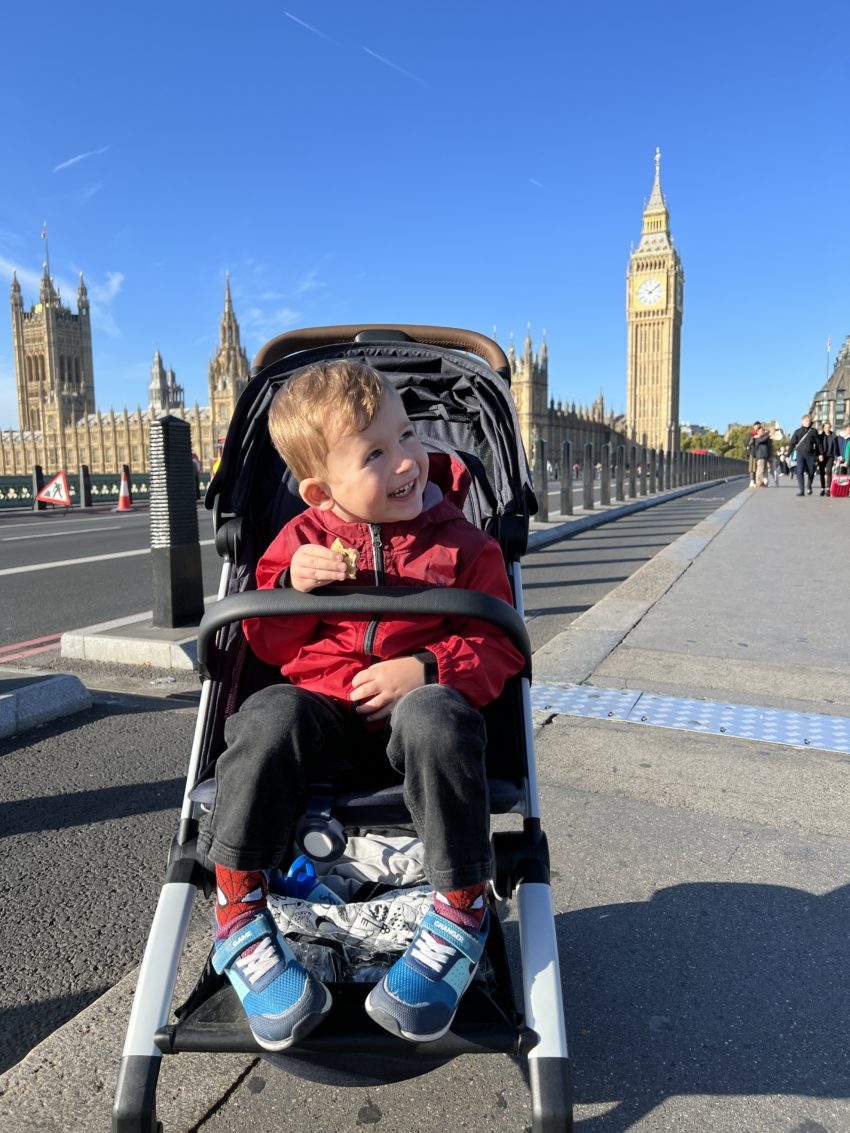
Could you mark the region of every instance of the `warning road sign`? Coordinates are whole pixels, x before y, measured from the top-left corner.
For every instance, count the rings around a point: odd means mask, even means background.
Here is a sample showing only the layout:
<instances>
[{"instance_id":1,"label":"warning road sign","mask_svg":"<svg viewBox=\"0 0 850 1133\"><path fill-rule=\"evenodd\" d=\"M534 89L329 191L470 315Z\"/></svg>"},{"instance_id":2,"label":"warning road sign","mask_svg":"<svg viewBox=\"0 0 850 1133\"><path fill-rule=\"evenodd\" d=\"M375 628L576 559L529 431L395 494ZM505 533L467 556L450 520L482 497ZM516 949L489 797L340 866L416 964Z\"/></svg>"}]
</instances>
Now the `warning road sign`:
<instances>
[{"instance_id":1,"label":"warning road sign","mask_svg":"<svg viewBox=\"0 0 850 1133\"><path fill-rule=\"evenodd\" d=\"M71 501L68 483L64 470L61 470L54 478L49 481L37 495L37 501L60 506L71 507Z\"/></svg>"}]
</instances>

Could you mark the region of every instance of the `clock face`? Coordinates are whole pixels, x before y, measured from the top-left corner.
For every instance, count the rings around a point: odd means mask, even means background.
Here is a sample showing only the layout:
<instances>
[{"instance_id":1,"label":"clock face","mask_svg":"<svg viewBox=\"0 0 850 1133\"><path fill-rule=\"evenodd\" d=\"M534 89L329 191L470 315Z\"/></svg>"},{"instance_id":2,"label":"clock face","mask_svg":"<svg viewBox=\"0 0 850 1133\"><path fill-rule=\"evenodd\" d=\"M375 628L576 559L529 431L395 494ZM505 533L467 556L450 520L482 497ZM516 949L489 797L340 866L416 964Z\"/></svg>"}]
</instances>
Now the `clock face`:
<instances>
[{"instance_id":1,"label":"clock face","mask_svg":"<svg viewBox=\"0 0 850 1133\"><path fill-rule=\"evenodd\" d=\"M645 306L653 306L658 304L661 300L663 296L663 290L662 283L654 279L650 278L643 281L638 288L637 293L637 298L640 303Z\"/></svg>"}]
</instances>

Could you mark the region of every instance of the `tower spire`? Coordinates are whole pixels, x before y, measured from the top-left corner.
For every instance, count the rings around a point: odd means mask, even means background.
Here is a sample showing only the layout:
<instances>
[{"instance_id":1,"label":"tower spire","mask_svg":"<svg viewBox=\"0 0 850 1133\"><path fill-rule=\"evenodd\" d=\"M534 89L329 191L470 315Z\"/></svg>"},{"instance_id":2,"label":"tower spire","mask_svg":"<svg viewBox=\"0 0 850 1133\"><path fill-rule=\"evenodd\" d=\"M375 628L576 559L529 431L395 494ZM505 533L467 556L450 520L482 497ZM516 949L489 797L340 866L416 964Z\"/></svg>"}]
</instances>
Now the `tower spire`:
<instances>
[{"instance_id":1,"label":"tower spire","mask_svg":"<svg viewBox=\"0 0 850 1133\"><path fill-rule=\"evenodd\" d=\"M655 153L655 172L651 195L645 206L643 214L643 224L641 238L637 251L660 250L672 250L672 239L669 228L669 213L661 185L660 173L661 149L657 147Z\"/></svg>"}]
</instances>

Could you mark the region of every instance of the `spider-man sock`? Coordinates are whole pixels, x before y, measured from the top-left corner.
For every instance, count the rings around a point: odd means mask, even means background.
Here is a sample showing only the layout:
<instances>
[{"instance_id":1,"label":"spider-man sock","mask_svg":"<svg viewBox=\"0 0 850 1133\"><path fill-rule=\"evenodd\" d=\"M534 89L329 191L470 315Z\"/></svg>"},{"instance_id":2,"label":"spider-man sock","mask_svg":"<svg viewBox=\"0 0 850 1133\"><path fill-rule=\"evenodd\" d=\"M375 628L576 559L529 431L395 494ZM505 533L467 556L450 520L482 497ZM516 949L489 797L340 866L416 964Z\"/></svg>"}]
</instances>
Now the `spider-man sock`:
<instances>
[{"instance_id":1,"label":"spider-man sock","mask_svg":"<svg viewBox=\"0 0 850 1133\"><path fill-rule=\"evenodd\" d=\"M478 932L486 910L485 881L475 885L448 891L444 893L435 892L434 909L437 914L466 929Z\"/></svg>"},{"instance_id":2,"label":"spider-man sock","mask_svg":"<svg viewBox=\"0 0 850 1133\"><path fill-rule=\"evenodd\" d=\"M264 871L244 871L234 870L216 864L216 906L215 910L216 928L215 940L221 940L246 924L267 905L268 882Z\"/></svg>"}]
</instances>

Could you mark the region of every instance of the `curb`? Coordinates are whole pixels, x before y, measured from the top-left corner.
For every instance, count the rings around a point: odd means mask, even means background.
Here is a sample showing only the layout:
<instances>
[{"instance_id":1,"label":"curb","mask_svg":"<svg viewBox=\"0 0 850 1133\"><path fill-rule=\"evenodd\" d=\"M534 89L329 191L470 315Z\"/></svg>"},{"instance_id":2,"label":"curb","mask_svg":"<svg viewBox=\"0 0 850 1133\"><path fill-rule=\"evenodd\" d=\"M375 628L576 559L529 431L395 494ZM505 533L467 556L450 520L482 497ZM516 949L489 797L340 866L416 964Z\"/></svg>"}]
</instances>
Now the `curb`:
<instances>
[{"instance_id":1,"label":"curb","mask_svg":"<svg viewBox=\"0 0 850 1133\"><path fill-rule=\"evenodd\" d=\"M616 648L649 611L671 588L741 508L751 497L748 489L744 489L710 516L661 550L618 586L535 652L533 662L534 682L563 686L586 683L595 670Z\"/></svg>"},{"instance_id":2,"label":"curb","mask_svg":"<svg viewBox=\"0 0 850 1133\"><path fill-rule=\"evenodd\" d=\"M532 531L528 537L527 552L536 550L551 543L595 527L616 519L693 493L722 485L737 479L747 479L742 476L734 476L707 481L673 490L650 497L643 497L628 503L605 508L605 510L588 514L572 520L567 520L549 529Z\"/></svg>"},{"instance_id":3,"label":"curb","mask_svg":"<svg viewBox=\"0 0 850 1133\"><path fill-rule=\"evenodd\" d=\"M65 715L91 709L93 702L91 694L76 676L65 675L37 678L21 673L22 684L0 695L0 739L12 736ZM14 677L18 672L5 670L2 675Z\"/></svg>"}]
</instances>

